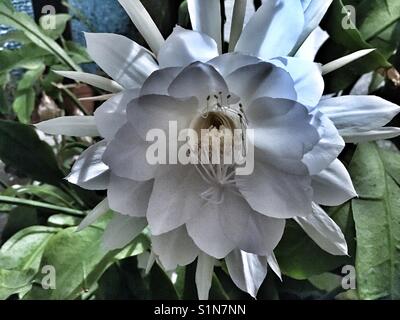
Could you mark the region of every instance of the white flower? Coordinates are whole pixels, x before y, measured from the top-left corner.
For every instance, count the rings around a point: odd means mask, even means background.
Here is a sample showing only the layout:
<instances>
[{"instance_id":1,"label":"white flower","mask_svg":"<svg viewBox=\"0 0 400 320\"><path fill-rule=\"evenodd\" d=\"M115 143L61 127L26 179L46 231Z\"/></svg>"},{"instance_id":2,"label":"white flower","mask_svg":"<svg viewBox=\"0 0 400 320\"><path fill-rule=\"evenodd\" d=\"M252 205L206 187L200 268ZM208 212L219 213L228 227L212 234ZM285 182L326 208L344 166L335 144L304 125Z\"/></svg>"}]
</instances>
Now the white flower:
<instances>
[{"instance_id":1,"label":"white flower","mask_svg":"<svg viewBox=\"0 0 400 320\"><path fill-rule=\"evenodd\" d=\"M81 227L89 225L109 208L117 213L104 234L104 245L110 249L125 246L148 225L151 232L152 249L162 266L168 270L191 263L198 257L196 281L200 298L207 298L215 259L225 258L230 275L239 288L255 296L266 275L268 265L280 276L279 267L273 252L283 233L286 219L293 218L320 247L334 255L347 254L347 244L340 229L319 205L337 206L357 195L345 167L337 158L347 142L356 142L395 137L400 133L400 129L383 127L399 112L399 107L379 98L370 96L345 96L333 98L322 98L324 83L322 75L370 52L362 51L324 66L294 55L319 24L331 1L310 0L306 1L280 0L266 1L243 28L245 1L237 0L232 20L231 52L222 54L220 2L213 0L187 0L194 31L177 27L165 42L139 0L119 0L153 50L153 54L127 38L112 34L86 34L88 53L113 80L87 74L70 72L60 74L85 82L116 94L99 108L93 117L65 117L41 123L37 126L46 133L82 136L100 136L105 139L86 150L75 164L67 180L89 189L107 189L108 197L86 218ZM232 165L150 165L145 156L150 143L146 141L146 133L155 128L168 131L169 120L176 120L179 128L218 129L222 122L232 130L243 126L254 130L255 164L253 175L236 176Z\"/></svg>"}]
</instances>

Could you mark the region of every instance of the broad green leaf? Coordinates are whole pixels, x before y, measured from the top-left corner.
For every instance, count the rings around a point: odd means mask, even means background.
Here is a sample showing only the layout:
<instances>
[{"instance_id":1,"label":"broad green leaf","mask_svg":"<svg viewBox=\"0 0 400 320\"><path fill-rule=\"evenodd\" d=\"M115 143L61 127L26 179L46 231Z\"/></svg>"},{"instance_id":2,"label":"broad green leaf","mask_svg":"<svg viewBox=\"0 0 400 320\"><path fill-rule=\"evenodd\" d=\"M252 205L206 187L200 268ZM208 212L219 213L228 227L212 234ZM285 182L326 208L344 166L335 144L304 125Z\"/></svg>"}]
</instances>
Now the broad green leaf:
<instances>
[{"instance_id":1,"label":"broad green leaf","mask_svg":"<svg viewBox=\"0 0 400 320\"><path fill-rule=\"evenodd\" d=\"M26 13L14 11L2 2L0 5L0 23L14 28L23 31L28 38L34 43L45 50L57 57L61 62L69 67L73 70L80 71L80 67L72 60L60 45L51 38L44 34L40 28Z\"/></svg>"},{"instance_id":2,"label":"broad green leaf","mask_svg":"<svg viewBox=\"0 0 400 320\"><path fill-rule=\"evenodd\" d=\"M71 18L71 16L67 14L57 14L53 15L49 14L50 15L44 15L40 17L39 21L39 25L42 30L44 34L53 39L58 39L64 32L66 28L67 24Z\"/></svg>"},{"instance_id":3,"label":"broad green leaf","mask_svg":"<svg viewBox=\"0 0 400 320\"><path fill-rule=\"evenodd\" d=\"M342 265L348 264L352 264L352 258L344 256L334 256L324 251L310 238L306 234L296 223L289 221L282 239L275 252L281 269L283 274L287 275L295 279L302 280L321 273L331 271ZM337 223L342 230L346 238L349 248L349 252L350 256L354 256L354 225L349 204L345 204L337 208L333 208L328 212L333 220Z\"/></svg>"},{"instance_id":4,"label":"broad green leaf","mask_svg":"<svg viewBox=\"0 0 400 320\"><path fill-rule=\"evenodd\" d=\"M12 31L8 31L6 34L0 35L0 47L2 47L8 42L16 42L20 44L26 44L31 43L31 42L22 31L18 30L10 30Z\"/></svg>"},{"instance_id":5,"label":"broad green leaf","mask_svg":"<svg viewBox=\"0 0 400 320\"><path fill-rule=\"evenodd\" d=\"M0 158L5 164L9 165L32 178L32 179L53 185L59 186L62 182L64 174L59 168L53 152L50 146L44 142L40 140L33 128L16 122L0 120Z\"/></svg>"},{"instance_id":6,"label":"broad green leaf","mask_svg":"<svg viewBox=\"0 0 400 320\"><path fill-rule=\"evenodd\" d=\"M0 300L4 300L11 296L11 295L26 291L28 289L31 287L31 282L35 274L34 270L23 270L25 271L12 270L0 269Z\"/></svg>"},{"instance_id":7,"label":"broad green leaf","mask_svg":"<svg viewBox=\"0 0 400 320\"><path fill-rule=\"evenodd\" d=\"M25 124L30 123L31 119L31 115L33 111L35 106L36 94L35 90L32 88L28 88L30 89L21 90L16 93L15 99L13 103L13 109L17 116L20 122Z\"/></svg>"},{"instance_id":8,"label":"broad green leaf","mask_svg":"<svg viewBox=\"0 0 400 320\"><path fill-rule=\"evenodd\" d=\"M399 152L383 151L375 143L359 144L354 156L350 168L354 184L360 198L352 201L352 205L357 235L357 254L356 258L357 286L358 293L361 299L377 299L381 298L400 299L400 194L399 173L400 156Z\"/></svg>"},{"instance_id":9,"label":"broad green leaf","mask_svg":"<svg viewBox=\"0 0 400 320\"><path fill-rule=\"evenodd\" d=\"M80 223L81 219L69 215L63 214L57 214L50 216L48 220L48 224L52 226L61 227L70 227L78 225Z\"/></svg>"},{"instance_id":10,"label":"broad green leaf","mask_svg":"<svg viewBox=\"0 0 400 320\"><path fill-rule=\"evenodd\" d=\"M1 60L0 69L0 73L8 72L15 68L34 69L39 67L43 62L45 57L49 55L47 51L33 44L27 44L18 49L10 50L0 50L0 62Z\"/></svg>"}]
</instances>

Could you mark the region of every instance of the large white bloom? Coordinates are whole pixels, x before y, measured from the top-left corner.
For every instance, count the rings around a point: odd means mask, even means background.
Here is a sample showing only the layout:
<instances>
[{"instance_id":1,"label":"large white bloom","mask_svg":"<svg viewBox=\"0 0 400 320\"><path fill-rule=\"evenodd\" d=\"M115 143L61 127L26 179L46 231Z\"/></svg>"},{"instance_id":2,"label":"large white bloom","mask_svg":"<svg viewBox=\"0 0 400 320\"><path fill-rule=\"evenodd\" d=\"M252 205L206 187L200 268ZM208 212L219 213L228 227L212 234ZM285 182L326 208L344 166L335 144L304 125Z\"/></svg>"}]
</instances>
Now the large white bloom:
<instances>
[{"instance_id":1,"label":"large white bloom","mask_svg":"<svg viewBox=\"0 0 400 320\"><path fill-rule=\"evenodd\" d=\"M165 42L139 0L119 0L147 41L153 53L124 37L113 34L86 34L88 53L113 80L87 74L72 72L60 73L68 77L91 84L115 94L96 111L94 117L65 117L41 123L37 126L46 133L82 136L100 136L104 139L84 152L74 166L67 180L88 189L107 189L108 196L84 221L81 227L88 225L110 208L117 213L104 234L105 246L110 249L126 245L148 225L152 239L152 250L165 270L173 270L179 265L186 265L198 258L196 281L200 298L207 298L215 260L225 258L230 275L237 286L254 296L264 279L269 265L276 273L281 274L273 251L283 235L285 219L293 218L320 247L334 255L348 254L346 242L339 228L320 207L339 205L357 195L346 168L337 158L347 142L356 142L395 137L400 129L383 127L399 112L399 107L379 98L370 96L345 96L322 99L324 84L322 74L333 70L367 53L363 51L323 66L295 55L319 23L331 1L270 0L265 2L243 28L245 0L236 0L232 21L230 52L222 54L220 1L211 0L187 0L194 31L177 27ZM186 165L149 165L145 155L149 145L145 134L154 127L168 131L169 120L176 120L179 128L218 128L224 123L234 129L242 123L239 114L246 116L246 127L254 130L255 166L253 175L235 176L232 165L222 167ZM220 102L210 106L210 98Z\"/></svg>"}]
</instances>

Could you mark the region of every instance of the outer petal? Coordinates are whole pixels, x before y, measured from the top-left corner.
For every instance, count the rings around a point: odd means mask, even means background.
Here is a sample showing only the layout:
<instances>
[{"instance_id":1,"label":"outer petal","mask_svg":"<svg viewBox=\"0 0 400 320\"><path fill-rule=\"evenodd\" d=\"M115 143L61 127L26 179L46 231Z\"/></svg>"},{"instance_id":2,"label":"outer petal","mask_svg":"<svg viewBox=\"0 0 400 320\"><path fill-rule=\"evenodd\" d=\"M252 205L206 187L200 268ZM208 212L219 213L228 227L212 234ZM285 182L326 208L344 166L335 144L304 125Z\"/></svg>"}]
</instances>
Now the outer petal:
<instances>
[{"instance_id":1,"label":"outer petal","mask_svg":"<svg viewBox=\"0 0 400 320\"><path fill-rule=\"evenodd\" d=\"M35 125L37 129L45 133L55 135L61 135L83 137L89 136L91 137L95 137L100 135L97 129L95 122L95 118L92 116L65 116L41 122Z\"/></svg>"},{"instance_id":2,"label":"outer petal","mask_svg":"<svg viewBox=\"0 0 400 320\"><path fill-rule=\"evenodd\" d=\"M87 215L81 222L77 229L78 232L84 229L95 222L97 220L102 216L107 213L110 209L108 203L108 199L106 198L102 201L90 212Z\"/></svg>"},{"instance_id":3,"label":"outer petal","mask_svg":"<svg viewBox=\"0 0 400 320\"><path fill-rule=\"evenodd\" d=\"M319 110L328 116L334 123L339 132L351 130L358 131L366 131L379 128L385 125L393 119L400 111L400 107L397 105L376 96L342 96L333 98L322 100L318 106Z\"/></svg>"},{"instance_id":4,"label":"outer petal","mask_svg":"<svg viewBox=\"0 0 400 320\"><path fill-rule=\"evenodd\" d=\"M195 279L198 295L199 300L208 300L209 291L211 288L213 273L215 263L215 259L207 255L208 254L201 253L198 258L197 262L197 266L196 270Z\"/></svg>"},{"instance_id":5,"label":"outer petal","mask_svg":"<svg viewBox=\"0 0 400 320\"><path fill-rule=\"evenodd\" d=\"M311 179L308 174L302 175L296 175L283 172L268 164L256 161L253 174L248 176L236 176L236 184L252 208L256 211L270 217L283 219L298 216L306 216L312 213L311 203L313 195L311 184Z\"/></svg>"},{"instance_id":6,"label":"outer petal","mask_svg":"<svg viewBox=\"0 0 400 320\"><path fill-rule=\"evenodd\" d=\"M112 140L118 131L126 122L126 109L129 102L138 97L139 93L139 89L134 89L130 90L126 90L122 92L111 98L104 103L96 110L94 114L97 127L101 136L108 140Z\"/></svg>"},{"instance_id":7,"label":"outer petal","mask_svg":"<svg viewBox=\"0 0 400 320\"><path fill-rule=\"evenodd\" d=\"M166 68L158 70L152 73L146 80L141 88L140 92L140 96L149 95L168 95L168 89L171 83L182 70L184 68L176 67L172 67L170 68Z\"/></svg>"},{"instance_id":8,"label":"outer petal","mask_svg":"<svg viewBox=\"0 0 400 320\"><path fill-rule=\"evenodd\" d=\"M147 224L146 219L142 218L134 218L117 214L115 214L112 220L108 224L103 235L102 241L102 247L109 251L123 248L127 245L138 236Z\"/></svg>"},{"instance_id":9,"label":"outer petal","mask_svg":"<svg viewBox=\"0 0 400 320\"><path fill-rule=\"evenodd\" d=\"M317 105L321 99L324 89L324 81L321 72L320 65L310 61L299 58L283 57L272 59L271 63L277 63L277 65L283 67L287 71L288 71L294 81L294 83L297 95L297 101L302 104L308 106L313 107Z\"/></svg>"},{"instance_id":10,"label":"outer petal","mask_svg":"<svg viewBox=\"0 0 400 320\"><path fill-rule=\"evenodd\" d=\"M145 49L126 37L114 34L100 33L93 34L87 33L85 34L88 52L94 61L110 76L117 82L127 89L136 88L141 86L146 78L153 72L158 69L157 65L151 54Z\"/></svg>"},{"instance_id":11,"label":"outer petal","mask_svg":"<svg viewBox=\"0 0 400 320\"><path fill-rule=\"evenodd\" d=\"M219 49L221 53L222 47L221 22L221 11L220 2L213 0L188 0L188 8L193 29L193 30L201 32L206 34L215 40L218 45Z\"/></svg>"},{"instance_id":12,"label":"outer petal","mask_svg":"<svg viewBox=\"0 0 400 320\"><path fill-rule=\"evenodd\" d=\"M228 75L238 69L242 67L262 62L262 60L253 56L236 53L229 53L218 56L206 63L211 65L224 77Z\"/></svg>"},{"instance_id":13,"label":"outer petal","mask_svg":"<svg viewBox=\"0 0 400 320\"><path fill-rule=\"evenodd\" d=\"M139 181L145 181L153 178L158 165L150 165L146 158L146 153L149 143L143 140L136 131L130 124L126 124L118 131L115 137L108 146L103 156L103 161L112 169L113 174L126 178Z\"/></svg>"},{"instance_id":14,"label":"outer petal","mask_svg":"<svg viewBox=\"0 0 400 320\"><path fill-rule=\"evenodd\" d=\"M161 48L158 57L160 68L186 66L194 62L206 62L218 56L218 49L216 41L205 34L181 28L182 27L177 26Z\"/></svg>"},{"instance_id":15,"label":"outer petal","mask_svg":"<svg viewBox=\"0 0 400 320\"><path fill-rule=\"evenodd\" d=\"M198 255L200 251L195 245L192 239L188 235L186 228L183 226L179 228L172 231L159 236L152 236L152 250L156 253L160 260L163 266L167 270L175 270L179 266L185 266L193 262Z\"/></svg>"},{"instance_id":16,"label":"outer petal","mask_svg":"<svg viewBox=\"0 0 400 320\"><path fill-rule=\"evenodd\" d=\"M317 174L326 168L336 159L343 149L345 145L345 143L334 125L329 119L328 117L324 115L317 111L314 116L312 123L317 129L320 136L320 141L314 147L311 151L304 155L303 162L307 167L311 175L315 175Z\"/></svg>"},{"instance_id":17,"label":"outer petal","mask_svg":"<svg viewBox=\"0 0 400 320\"><path fill-rule=\"evenodd\" d=\"M108 188L108 199L110 208L116 212L133 217L145 217L147 211L149 199L153 188L153 181L151 180L143 182L134 181L129 179L122 178L112 174L110 180L110 184Z\"/></svg>"},{"instance_id":18,"label":"outer petal","mask_svg":"<svg viewBox=\"0 0 400 320\"><path fill-rule=\"evenodd\" d=\"M83 152L73 166L70 173L66 179L71 183L78 185L83 188L91 190L102 190L107 189L109 181L109 167L102 161L102 157L105 151L107 144L105 141L102 141L94 145L93 145Z\"/></svg>"},{"instance_id":19,"label":"outer petal","mask_svg":"<svg viewBox=\"0 0 400 320\"><path fill-rule=\"evenodd\" d=\"M256 298L257 293L265 278L267 274L268 267L267 258L248 253L238 250L233 250L225 259L229 273L233 281L237 287L251 295L254 298Z\"/></svg>"},{"instance_id":20,"label":"outer petal","mask_svg":"<svg viewBox=\"0 0 400 320\"><path fill-rule=\"evenodd\" d=\"M306 217L296 217L295 220L304 230L316 243L319 246L324 250L328 252L333 255L347 255L348 250L346 241L344 236L342 232L335 222L328 216L322 208L315 204L313 204L313 214Z\"/></svg>"},{"instance_id":21,"label":"outer petal","mask_svg":"<svg viewBox=\"0 0 400 320\"><path fill-rule=\"evenodd\" d=\"M349 174L343 164L338 160L334 160L328 168L324 170L317 175L312 177L312 186L314 190L314 201L319 204L327 206L337 206L357 196L357 194L355 190Z\"/></svg>"},{"instance_id":22,"label":"outer petal","mask_svg":"<svg viewBox=\"0 0 400 320\"><path fill-rule=\"evenodd\" d=\"M147 217L151 231L153 235L159 235L170 231L184 224L195 215L200 214L199 209L200 211L205 202L199 195L207 189L206 185L192 165L169 165L161 167L155 178L154 187L150 199L147 213Z\"/></svg>"},{"instance_id":23,"label":"outer petal","mask_svg":"<svg viewBox=\"0 0 400 320\"><path fill-rule=\"evenodd\" d=\"M304 25L304 14L300 1L282 0L271 0L264 3L257 11L245 27L240 37L236 46L235 51L245 53L259 57L266 60L279 56L287 56L296 44L303 29Z\"/></svg>"},{"instance_id":24,"label":"outer petal","mask_svg":"<svg viewBox=\"0 0 400 320\"><path fill-rule=\"evenodd\" d=\"M359 131L352 131L340 132L347 144L348 143L359 143L379 140L390 139L394 138L400 135L400 128L396 127L385 127L374 130L366 131L357 132Z\"/></svg>"}]
</instances>

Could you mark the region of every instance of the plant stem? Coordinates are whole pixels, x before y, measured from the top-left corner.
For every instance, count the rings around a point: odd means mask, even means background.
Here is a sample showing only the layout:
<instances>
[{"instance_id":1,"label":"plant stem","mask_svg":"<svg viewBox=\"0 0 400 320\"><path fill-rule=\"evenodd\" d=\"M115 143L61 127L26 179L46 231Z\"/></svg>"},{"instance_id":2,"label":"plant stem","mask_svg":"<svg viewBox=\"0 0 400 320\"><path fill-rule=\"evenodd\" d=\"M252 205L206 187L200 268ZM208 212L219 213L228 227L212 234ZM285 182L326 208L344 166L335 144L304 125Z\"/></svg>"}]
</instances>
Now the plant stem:
<instances>
[{"instance_id":1,"label":"plant stem","mask_svg":"<svg viewBox=\"0 0 400 320\"><path fill-rule=\"evenodd\" d=\"M53 82L53 86L54 86L65 93L72 101L81 112L85 115L90 115L90 114L81 103L77 97L68 89L65 86L54 83Z\"/></svg>"},{"instance_id":2,"label":"plant stem","mask_svg":"<svg viewBox=\"0 0 400 320\"><path fill-rule=\"evenodd\" d=\"M81 217L84 216L84 211L63 207L62 207L43 202L30 200L11 197L5 196L0 196L0 203L4 203L14 205L26 206L29 207L47 209L52 210L69 215L77 217Z\"/></svg>"}]
</instances>

